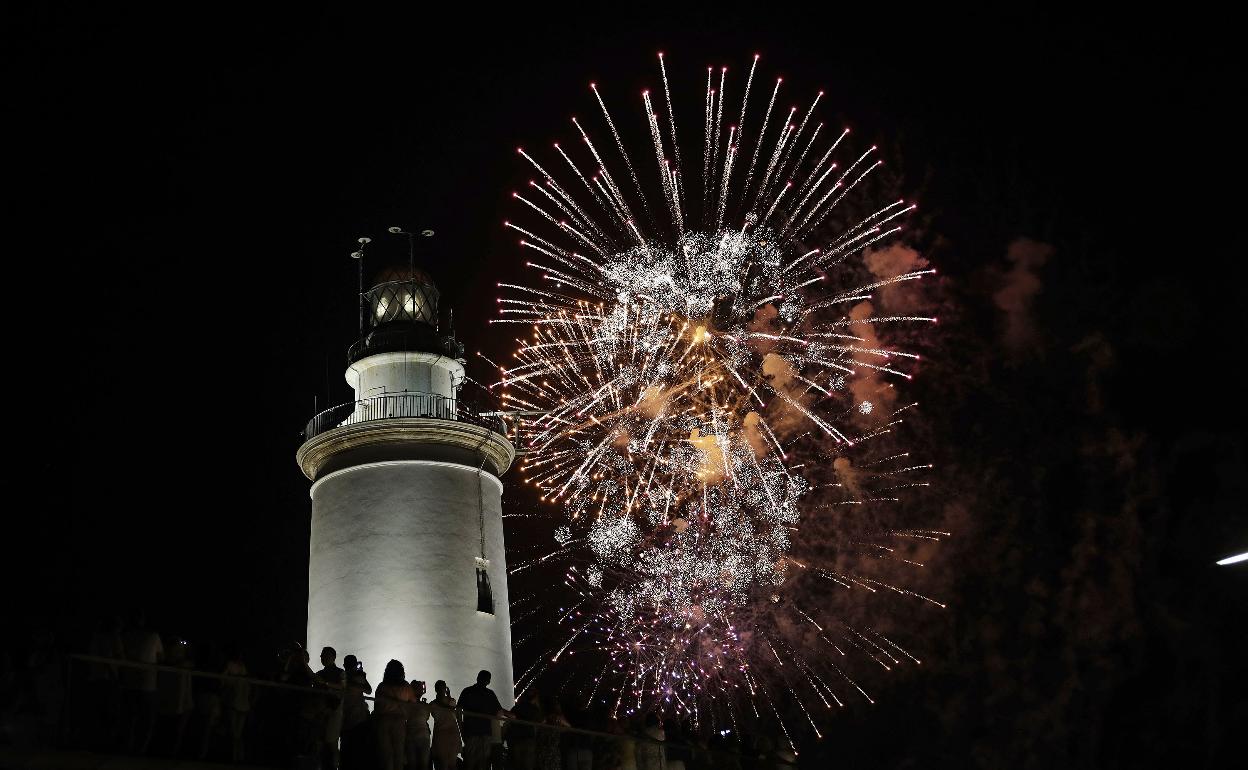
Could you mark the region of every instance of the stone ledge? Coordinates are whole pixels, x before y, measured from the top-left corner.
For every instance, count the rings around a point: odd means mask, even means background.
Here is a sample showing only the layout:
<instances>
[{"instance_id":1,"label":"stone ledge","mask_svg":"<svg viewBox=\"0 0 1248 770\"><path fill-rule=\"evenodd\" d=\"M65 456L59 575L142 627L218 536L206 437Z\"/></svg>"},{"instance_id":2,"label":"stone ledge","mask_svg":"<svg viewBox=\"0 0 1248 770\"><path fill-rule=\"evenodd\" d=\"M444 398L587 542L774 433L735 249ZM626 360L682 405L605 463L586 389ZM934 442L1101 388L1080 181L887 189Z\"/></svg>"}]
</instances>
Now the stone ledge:
<instances>
[{"instance_id":1,"label":"stone ledge","mask_svg":"<svg viewBox=\"0 0 1248 770\"><path fill-rule=\"evenodd\" d=\"M489 429L465 422L432 418L397 417L365 421L328 430L305 442L298 450L296 460L307 478L314 480L329 459L339 453L363 447L422 444L449 446L478 452L494 474L499 477L509 468L515 457L515 449L506 437Z\"/></svg>"}]
</instances>

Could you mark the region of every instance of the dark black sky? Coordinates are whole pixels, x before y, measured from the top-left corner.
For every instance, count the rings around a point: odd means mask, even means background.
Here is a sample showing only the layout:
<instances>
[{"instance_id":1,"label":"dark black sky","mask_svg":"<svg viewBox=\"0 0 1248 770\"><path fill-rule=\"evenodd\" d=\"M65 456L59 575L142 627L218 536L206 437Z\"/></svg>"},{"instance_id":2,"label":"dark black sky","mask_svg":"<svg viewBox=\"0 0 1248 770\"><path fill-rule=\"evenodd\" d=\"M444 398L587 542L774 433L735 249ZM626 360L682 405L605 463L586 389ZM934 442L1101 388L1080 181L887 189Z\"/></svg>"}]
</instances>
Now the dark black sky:
<instances>
[{"instance_id":1,"label":"dark black sky","mask_svg":"<svg viewBox=\"0 0 1248 770\"><path fill-rule=\"evenodd\" d=\"M426 258L469 350L509 350L487 326L497 279L516 274L520 255L500 225L511 213L509 191L529 178L513 148L571 138L570 114L592 114L587 82L597 80L619 114L640 113L631 96L658 81L654 52L664 49L677 92L697 100L705 65L745 68L754 51L801 96L825 88L828 110L883 146L924 206L927 244L947 278L955 318L945 359L966 378L934 394L952 401L930 425L957 484L984 483L965 496L970 524L946 565L957 615L933 631L932 656L957 660L896 688L891 712L862 720L873 740L900 718L918 726L888 757L971 756L984 765L1031 756L1038 766L1116 764L1159 743L1200 763L1229 746L1231 720L1244 716L1244 663L1231 660L1244 626L1248 577L1207 565L1248 545L1241 331L1244 295L1235 203L1242 174L1229 29L1215 19L1011 9L879 6L810 16L796 7L704 7L579 11L446 6L388 10L274 11L206 6L194 12L46 7L20 18L8 92L10 250L5 261L8 441L3 479L13 612L64 628L68 644L99 610L143 604L166 628L190 635L253 639L258 650L302 634L306 599L307 485L292 459L314 402L345 401L344 354L354 329L353 239L395 224L438 231ZM1036 350L1004 354L991 296L1005 279L1007 246L1023 236L1054 246L1035 311ZM1125 603L1122 635L1075 633ZM1044 691L1036 679L1077 680L1078 699ZM1037 614L1048 631L1014 631ZM1088 362L1100 339L1111 364ZM1087 392L1094 378L1104 403L1092 409ZM1171 711L1180 726L1156 738ZM964 713L958 730L939 720Z\"/></svg>"}]
</instances>

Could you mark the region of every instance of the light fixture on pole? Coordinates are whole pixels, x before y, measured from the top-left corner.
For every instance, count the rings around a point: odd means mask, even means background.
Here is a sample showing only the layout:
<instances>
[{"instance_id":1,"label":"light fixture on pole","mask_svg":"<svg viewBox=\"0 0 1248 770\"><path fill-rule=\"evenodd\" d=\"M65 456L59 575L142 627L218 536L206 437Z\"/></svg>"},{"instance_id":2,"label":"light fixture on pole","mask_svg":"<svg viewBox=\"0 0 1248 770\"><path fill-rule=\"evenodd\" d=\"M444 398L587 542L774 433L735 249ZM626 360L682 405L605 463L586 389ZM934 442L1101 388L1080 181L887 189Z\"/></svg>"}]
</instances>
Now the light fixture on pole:
<instances>
[{"instance_id":1,"label":"light fixture on pole","mask_svg":"<svg viewBox=\"0 0 1248 770\"><path fill-rule=\"evenodd\" d=\"M1217 565L1224 566L1241 562L1248 561L1248 552L1244 552L1239 554L1227 557L1216 562Z\"/></svg>"}]
</instances>

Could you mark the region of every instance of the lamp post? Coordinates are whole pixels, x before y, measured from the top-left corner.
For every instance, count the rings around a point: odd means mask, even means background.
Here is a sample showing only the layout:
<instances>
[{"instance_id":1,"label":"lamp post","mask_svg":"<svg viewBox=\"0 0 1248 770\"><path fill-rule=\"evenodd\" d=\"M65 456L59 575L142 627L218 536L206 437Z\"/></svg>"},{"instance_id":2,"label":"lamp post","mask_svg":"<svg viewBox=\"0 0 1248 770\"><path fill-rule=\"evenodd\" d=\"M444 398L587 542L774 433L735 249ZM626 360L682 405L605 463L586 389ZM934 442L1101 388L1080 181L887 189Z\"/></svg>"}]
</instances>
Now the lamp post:
<instances>
[{"instance_id":1,"label":"lamp post","mask_svg":"<svg viewBox=\"0 0 1248 770\"><path fill-rule=\"evenodd\" d=\"M1217 565L1221 566L1225 566L1241 562L1248 561L1248 552L1244 552L1239 554L1227 557L1216 562Z\"/></svg>"}]
</instances>

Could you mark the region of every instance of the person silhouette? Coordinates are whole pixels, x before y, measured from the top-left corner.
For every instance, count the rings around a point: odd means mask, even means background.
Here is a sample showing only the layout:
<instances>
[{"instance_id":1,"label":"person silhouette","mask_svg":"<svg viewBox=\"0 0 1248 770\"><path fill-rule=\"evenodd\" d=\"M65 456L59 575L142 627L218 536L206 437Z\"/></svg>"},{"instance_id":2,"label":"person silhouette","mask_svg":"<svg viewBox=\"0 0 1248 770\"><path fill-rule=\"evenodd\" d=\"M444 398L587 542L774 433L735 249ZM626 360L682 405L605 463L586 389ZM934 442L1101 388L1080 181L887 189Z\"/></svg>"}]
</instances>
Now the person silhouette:
<instances>
[{"instance_id":1,"label":"person silhouette","mask_svg":"<svg viewBox=\"0 0 1248 770\"><path fill-rule=\"evenodd\" d=\"M114 749L119 725L117 717L121 710L120 676L116 664L92 663L89 668L88 687L91 693L91 746L102 749ZM88 650L90 655L108 659L118 660L126 657L122 634L122 619L115 615L102 617L91 637Z\"/></svg>"},{"instance_id":2,"label":"person silhouette","mask_svg":"<svg viewBox=\"0 0 1248 770\"><path fill-rule=\"evenodd\" d=\"M501 717L515 717L512 713L503 709L495 694L488 686L491 680L491 672L482 669L477 676L476 684L470 686L462 691L458 703L461 712L468 712L463 718L464 752L464 770L487 770L491 757L491 747L493 736L493 720L482 716L472 716L473 713Z\"/></svg>"},{"instance_id":3,"label":"person silhouette","mask_svg":"<svg viewBox=\"0 0 1248 770\"><path fill-rule=\"evenodd\" d=\"M456 770L456 758L460 752L462 744L460 728L455 710L457 703L450 695L449 689L445 681L439 680L435 682L435 699L430 705L430 710L434 720L431 751L434 770Z\"/></svg>"},{"instance_id":4,"label":"person silhouette","mask_svg":"<svg viewBox=\"0 0 1248 770\"><path fill-rule=\"evenodd\" d=\"M408 713L408 704L415 702L416 698L411 686L407 683L403 666L398 660L390 660L386 666L382 682L377 689L374 716L377 734L379 766L382 770L403 770L405 763L406 724Z\"/></svg>"},{"instance_id":5,"label":"person silhouette","mask_svg":"<svg viewBox=\"0 0 1248 770\"><path fill-rule=\"evenodd\" d=\"M665 752L662 744L666 736L657 714L650 712L645 715L641 737L636 750L636 763L639 770L662 770L665 763Z\"/></svg>"},{"instance_id":6,"label":"person silhouette","mask_svg":"<svg viewBox=\"0 0 1248 770\"><path fill-rule=\"evenodd\" d=\"M431 738L429 725L430 713L430 704L425 700L426 686L424 681L414 680L410 683L416 699L409 705L407 723L407 770L428 770L430 759Z\"/></svg>"},{"instance_id":7,"label":"person silhouette","mask_svg":"<svg viewBox=\"0 0 1248 770\"><path fill-rule=\"evenodd\" d=\"M343 768L360 768L367 765L369 752L369 708L364 696L374 692L362 662L354 655L349 654L343 658L346 680L345 694L343 700L343 720L341 734L341 746L340 763Z\"/></svg>"},{"instance_id":8,"label":"person silhouette","mask_svg":"<svg viewBox=\"0 0 1248 770\"><path fill-rule=\"evenodd\" d=\"M251 705L250 682L235 679L224 681L222 688L222 704L229 728L231 739L231 760L236 763L242 763L244 756L244 730ZM249 677L249 672L242 658L241 650L234 644L226 649L226 662L222 670L223 674L235 677Z\"/></svg>"},{"instance_id":9,"label":"person silhouette","mask_svg":"<svg viewBox=\"0 0 1248 770\"><path fill-rule=\"evenodd\" d=\"M327 688L333 695L330 700L330 711L325 720L323 763L328 770L335 770L339 765L339 741L342 733L344 713L343 696L346 684L346 671L336 666L336 649L327 645L321 652L320 659L323 668L316 674L318 682Z\"/></svg>"},{"instance_id":10,"label":"person silhouette","mask_svg":"<svg viewBox=\"0 0 1248 770\"><path fill-rule=\"evenodd\" d=\"M508 725L507 741L514 766L517 770L536 770L536 727L532 724L516 724ZM536 687L531 687L522 694L514 709L517 718L527 723L541 723L545 716L540 704L540 696Z\"/></svg>"},{"instance_id":11,"label":"person silhouette","mask_svg":"<svg viewBox=\"0 0 1248 770\"><path fill-rule=\"evenodd\" d=\"M133 753L146 754L153 736L157 715L157 670L145 667L125 667L121 680L124 691L127 731L127 750ZM145 614L140 610L134 614L130 626L122 637L127 659L140 664L160 664L164 658L164 648L160 635L147 627Z\"/></svg>"}]
</instances>

